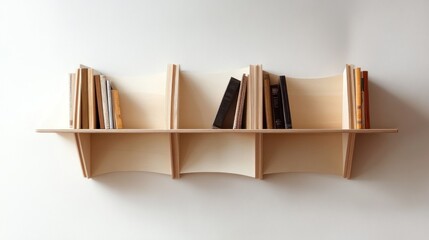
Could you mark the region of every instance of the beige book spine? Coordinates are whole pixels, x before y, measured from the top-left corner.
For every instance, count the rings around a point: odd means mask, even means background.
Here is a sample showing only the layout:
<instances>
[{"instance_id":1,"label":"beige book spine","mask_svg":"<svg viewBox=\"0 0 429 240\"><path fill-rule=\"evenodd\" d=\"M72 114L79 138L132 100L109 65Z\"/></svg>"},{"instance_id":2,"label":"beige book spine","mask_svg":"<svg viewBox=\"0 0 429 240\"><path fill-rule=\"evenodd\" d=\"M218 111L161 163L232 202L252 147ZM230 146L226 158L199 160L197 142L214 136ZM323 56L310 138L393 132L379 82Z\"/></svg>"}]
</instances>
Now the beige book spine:
<instances>
[{"instance_id":1,"label":"beige book spine","mask_svg":"<svg viewBox=\"0 0 429 240\"><path fill-rule=\"evenodd\" d=\"M362 129L362 95L361 76L361 68L357 67L355 70L355 74L356 92L356 121L357 125L356 128L358 129Z\"/></svg>"},{"instance_id":2,"label":"beige book spine","mask_svg":"<svg viewBox=\"0 0 429 240\"><path fill-rule=\"evenodd\" d=\"M95 129L96 127L96 104L94 78L93 70L92 68L88 68L88 128L91 129Z\"/></svg>"},{"instance_id":3,"label":"beige book spine","mask_svg":"<svg viewBox=\"0 0 429 240\"><path fill-rule=\"evenodd\" d=\"M82 102L81 104L82 98L82 93L81 95L82 90L81 71L81 69L77 69L76 73L75 92L74 101L75 99L74 105L74 109L73 118L74 116L73 123L73 127L76 129L80 129L81 127L81 108Z\"/></svg>"},{"instance_id":4,"label":"beige book spine","mask_svg":"<svg viewBox=\"0 0 429 240\"><path fill-rule=\"evenodd\" d=\"M246 93L248 77L244 74L243 73L242 80L240 86L239 93L237 99L237 104L234 118L233 129L240 129L242 128L243 116L244 106L246 98Z\"/></svg>"},{"instance_id":5,"label":"beige book spine","mask_svg":"<svg viewBox=\"0 0 429 240\"><path fill-rule=\"evenodd\" d=\"M271 89L270 78L268 73L264 72L263 78L264 84L263 89L264 87L264 95L265 113L266 125L267 129L273 129L272 107L271 102Z\"/></svg>"},{"instance_id":6,"label":"beige book spine","mask_svg":"<svg viewBox=\"0 0 429 240\"><path fill-rule=\"evenodd\" d=\"M119 94L118 90L112 90L111 93L112 94L113 108L114 117L116 125L114 126L118 129L122 129L123 128L123 124L120 107Z\"/></svg>"}]
</instances>

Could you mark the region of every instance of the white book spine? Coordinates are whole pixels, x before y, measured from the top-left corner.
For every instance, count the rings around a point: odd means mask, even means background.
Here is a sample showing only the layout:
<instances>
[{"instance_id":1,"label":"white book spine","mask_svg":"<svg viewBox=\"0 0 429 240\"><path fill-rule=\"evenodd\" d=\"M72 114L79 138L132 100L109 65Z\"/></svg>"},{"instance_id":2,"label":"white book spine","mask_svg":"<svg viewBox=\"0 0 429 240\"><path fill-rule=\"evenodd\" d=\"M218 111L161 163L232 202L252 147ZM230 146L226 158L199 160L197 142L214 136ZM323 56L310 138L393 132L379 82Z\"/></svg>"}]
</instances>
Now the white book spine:
<instances>
[{"instance_id":1,"label":"white book spine","mask_svg":"<svg viewBox=\"0 0 429 240\"><path fill-rule=\"evenodd\" d=\"M106 85L107 97L108 109L108 113L109 127L110 129L114 129L113 112L113 106L112 101L111 88L112 90L111 82L110 80L106 80Z\"/></svg>"},{"instance_id":2,"label":"white book spine","mask_svg":"<svg viewBox=\"0 0 429 240\"><path fill-rule=\"evenodd\" d=\"M100 79L101 88L102 102L103 114L105 129L109 129L110 127L109 115L109 111L107 89L107 81L105 76L101 74Z\"/></svg>"}]
</instances>

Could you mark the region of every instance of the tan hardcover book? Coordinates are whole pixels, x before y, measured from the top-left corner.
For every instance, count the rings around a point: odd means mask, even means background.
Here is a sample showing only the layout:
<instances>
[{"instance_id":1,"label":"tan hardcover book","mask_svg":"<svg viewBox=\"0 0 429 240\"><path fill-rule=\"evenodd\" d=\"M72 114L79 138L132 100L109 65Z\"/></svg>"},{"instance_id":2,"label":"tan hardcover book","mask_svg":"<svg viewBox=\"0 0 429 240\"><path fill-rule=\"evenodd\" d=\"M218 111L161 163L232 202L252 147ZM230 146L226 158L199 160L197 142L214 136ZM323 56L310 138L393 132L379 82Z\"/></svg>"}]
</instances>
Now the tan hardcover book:
<instances>
[{"instance_id":1,"label":"tan hardcover book","mask_svg":"<svg viewBox=\"0 0 429 240\"><path fill-rule=\"evenodd\" d=\"M81 127L81 98L82 94L81 93L82 89L81 74L81 69L77 69L75 76L76 80L75 82L74 101L74 107L73 112L74 110L73 117L73 128L78 129L82 128Z\"/></svg>"},{"instance_id":2,"label":"tan hardcover book","mask_svg":"<svg viewBox=\"0 0 429 240\"><path fill-rule=\"evenodd\" d=\"M361 78L361 68L356 66L355 71L356 95L356 124L357 122L356 128L358 129L362 129L362 97Z\"/></svg>"},{"instance_id":3,"label":"tan hardcover book","mask_svg":"<svg viewBox=\"0 0 429 240\"><path fill-rule=\"evenodd\" d=\"M121 129L123 128L123 124L122 119L120 107L119 94L118 90L111 89L113 90L111 92L112 96L113 108L115 127L117 129Z\"/></svg>"},{"instance_id":4,"label":"tan hardcover book","mask_svg":"<svg viewBox=\"0 0 429 240\"><path fill-rule=\"evenodd\" d=\"M104 129L110 129L109 112L108 102L107 89L107 81L106 76L102 75L100 77L101 92L102 98L103 117L104 123Z\"/></svg>"},{"instance_id":5,"label":"tan hardcover book","mask_svg":"<svg viewBox=\"0 0 429 240\"><path fill-rule=\"evenodd\" d=\"M101 87L101 80L100 75L94 75L95 89L96 95L95 93L96 99L97 110L99 127L101 129L105 129L104 119L103 108L102 90Z\"/></svg>"},{"instance_id":6,"label":"tan hardcover book","mask_svg":"<svg viewBox=\"0 0 429 240\"><path fill-rule=\"evenodd\" d=\"M88 68L81 68L80 70L81 76L80 74L81 88L81 128L84 129L88 129L89 127L89 113L88 104L89 100L88 99Z\"/></svg>"},{"instance_id":7,"label":"tan hardcover book","mask_svg":"<svg viewBox=\"0 0 429 240\"><path fill-rule=\"evenodd\" d=\"M75 95L74 93L76 88L75 87L76 78L75 73L70 73L69 76L69 126L70 128L74 128L74 122L73 124L74 118L74 109L75 101L74 99Z\"/></svg>"},{"instance_id":8,"label":"tan hardcover book","mask_svg":"<svg viewBox=\"0 0 429 240\"><path fill-rule=\"evenodd\" d=\"M97 115L96 108L96 103L94 77L94 71L92 68L88 68L88 119L89 129L95 129L96 127L96 113Z\"/></svg>"},{"instance_id":9,"label":"tan hardcover book","mask_svg":"<svg viewBox=\"0 0 429 240\"><path fill-rule=\"evenodd\" d=\"M246 94L248 78L245 74L243 74L242 79L240 86L239 93L237 99L237 103L235 111L234 121L233 125L233 129L242 129L243 124L243 115L245 104L246 98Z\"/></svg>"},{"instance_id":10,"label":"tan hardcover book","mask_svg":"<svg viewBox=\"0 0 429 240\"><path fill-rule=\"evenodd\" d=\"M264 87L263 85L264 93L264 97L265 113L266 125L267 129L273 129L272 107L271 100L271 88L270 77L268 73L264 72L263 77L263 81Z\"/></svg>"}]
</instances>

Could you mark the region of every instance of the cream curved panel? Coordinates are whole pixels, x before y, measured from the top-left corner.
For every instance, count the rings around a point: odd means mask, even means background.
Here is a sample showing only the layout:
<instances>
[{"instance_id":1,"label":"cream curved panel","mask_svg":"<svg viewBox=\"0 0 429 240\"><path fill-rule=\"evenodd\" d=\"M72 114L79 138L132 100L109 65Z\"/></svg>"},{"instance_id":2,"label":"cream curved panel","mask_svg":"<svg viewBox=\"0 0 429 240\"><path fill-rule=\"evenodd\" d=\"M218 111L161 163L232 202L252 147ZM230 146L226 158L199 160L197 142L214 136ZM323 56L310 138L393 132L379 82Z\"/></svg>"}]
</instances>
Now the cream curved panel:
<instances>
[{"instance_id":1,"label":"cream curved panel","mask_svg":"<svg viewBox=\"0 0 429 240\"><path fill-rule=\"evenodd\" d=\"M166 98L166 82L167 74L165 73L143 77L125 77L113 78L113 86L119 90L120 96L121 112L123 119L123 124L124 128L133 129L166 129L167 127L166 117L167 113Z\"/></svg>"},{"instance_id":2,"label":"cream curved panel","mask_svg":"<svg viewBox=\"0 0 429 240\"><path fill-rule=\"evenodd\" d=\"M342 86L343 76L341 75L325 78L309 79L287 78L287 82L293 127L301 129L312 128L342 128L342 112L343 108L342 103L342 97L343 91Z\"/></svg>"},{"instance_id":3,"label":"cream curved panel","mask_svg":"<svg viewBox=\"0 0 429 240\"><path fill-rule=\"evenodd\" d=\"M187 173L210 172L229 173L255 177L255 134L251 133L236 134L234 133L214 133L210 134L180 134L180 173Z\"/></svg>"},{"instance_id":4,"label":"cream curved panel","mask_svg":"<svg viewBox=\"0 0 429 240\"><path fill-rule=\"evenodd\" d=\"M92 134L91 139L91 168L92 176L96 176L105 173L123 171L143 171L159 173L171 175L171 162L170 139L170 134L166 133L149 133L147 134Z\"/></svg>"},{"instance_id":5,"label":"cream curved panel","mask_svg":"<svg viewBox=\"0 0 429 240\"><path fill-rule=\"evenodd\" d=\"M179 129L209 129L211 128L221 101L231 77L241 80L243 74L249 74L249 67L247 67L231 71L216 73L205 73L181 71L180 75L179 110L180 108L179 121Z\"/></svg>"},{"instance_id":6,"label":"cream curved panel","mask_svg":"<svg viewBox=\"0 0 429 240\"><path fill-rule=\"evenodd\" d=\"M264 134L263 139L263 158L264 174L288 172L307 172L333 174L343 176L343 138L343 134L331 133L326 134L296 134L292 135L270 134Z\"/></svg>"},{"instance_id":7,"label":"cream curved panel","mask_svg":"<svg viewBox=\"0 0 429 240\"><path fill-rule=\"evenodd\" d=\"M292 125L294 129L331 129L335 128L340 129L344 126L342 125L343 117L343 75L337 75L321 78L300 78L286 77L289 102L292 120ZM279 76L270 73L271 84L278 84L278 80Z\"/></svg>"}]
</instances>

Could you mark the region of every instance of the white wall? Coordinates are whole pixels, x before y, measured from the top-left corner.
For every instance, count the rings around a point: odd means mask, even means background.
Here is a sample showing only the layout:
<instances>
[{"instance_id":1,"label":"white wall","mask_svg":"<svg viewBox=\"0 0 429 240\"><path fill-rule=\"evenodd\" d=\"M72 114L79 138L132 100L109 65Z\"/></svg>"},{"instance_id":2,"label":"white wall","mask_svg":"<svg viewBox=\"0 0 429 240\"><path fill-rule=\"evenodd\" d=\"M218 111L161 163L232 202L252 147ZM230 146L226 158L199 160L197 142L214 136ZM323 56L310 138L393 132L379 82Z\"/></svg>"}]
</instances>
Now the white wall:
<instances>
[{"instance_id":1,"label":"white wall","mask_svg":"<svg viewBox=\"0 0 429 240\"><path fill-rule=\"evenodd\" d=\"M0 107L1 111L0 124L0 239L287 239L428 239L429 205L429 149L428 145L429 91L429 0L371 1L314 0L288 1L196 1L113 1L60 1L50 0L38 1L0 0ZM85 63L111 76L146 75L163 71L167 63L181 63L182 69L193 71L226 70L245 66L251 63L263 63L265 68L295 76L320 76L339 73L346 63L355 63L371 71L372 127L398 127L400 132L396 134L358 136L352 180L348 181L336 176L309 174L282 174L270 176L264 181L226 174L190 174L177 181L162 175L147 173L126 173L108 174L89 181L82 177L77 154L72 138L51 134L36 134L35 129L44 114L48 114L66 88L67 73L73 71L79 63Z\"/></svg>"}]
</instances>

